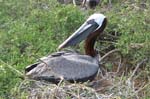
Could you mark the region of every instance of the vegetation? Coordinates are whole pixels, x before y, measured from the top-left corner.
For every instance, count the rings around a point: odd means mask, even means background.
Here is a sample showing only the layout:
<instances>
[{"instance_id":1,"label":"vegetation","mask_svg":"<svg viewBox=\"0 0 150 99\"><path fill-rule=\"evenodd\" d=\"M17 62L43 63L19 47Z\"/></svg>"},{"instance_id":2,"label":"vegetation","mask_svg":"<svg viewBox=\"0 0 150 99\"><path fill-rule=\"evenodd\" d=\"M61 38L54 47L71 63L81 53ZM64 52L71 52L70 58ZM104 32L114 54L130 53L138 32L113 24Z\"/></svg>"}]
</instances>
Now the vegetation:
<instances>
[{"instance_id":1,"label":"vegetation","mask_svg":"<svg viewBox=\"0 0 150 99\"><path fill-rule=\"evenodd\" d=\"M18 99L21 93L21 98L25 98L26 93L16 92L17 88L23 80L19 78L24 74L24 68L28 65L36 61L40 57L56 51L59 44L63 41L81 25L89 15L95 12L100 12L106 15L108 19L108 24L104 34L105 38L101 36L98 42L97 47L100 52L103 55L109 51L115 49L119 49L123 57L122 65L132 68L131 73L128 69L128 75L121 76L117 76L113 79L109 79L114 82L112 83L117 86L117 83L120 88L125 90L120 90L124 95L119 95L117 88L113 86L111 90L114 94L122 99L126 99L128 96L133 97L139 98L146 99L150 98L149 93L149 89L150 83L149 79L150 73L149 69L150 64L149 60L150 52L150 16L150 4L149 0L143 0L145 1L137 0L106 0L102 1L100 5L94 10L84 10L79 7L76 7L72 5L61 5L55 0L0 0L0 73L0 98L10 99L13 97ZM133 86L129 86L124 84L129 78L133 78L135 76L134 78L140 77L142 79L135 79L140 80L145 83L139 93L142 89L142 96L137 93L136 95L133 90ZM139 63L142 70L140 69L139 73L132 73L138 65ZM108 62L106 59L107 64L105 63L109 68L114 64ZM93 93L93 89L90 89L90 94ZM125 91L134 93L126 94ZM134 85L133 81L130 85ZM70 99L68 95L66 99Z\"/></svg>"}]
</instances>

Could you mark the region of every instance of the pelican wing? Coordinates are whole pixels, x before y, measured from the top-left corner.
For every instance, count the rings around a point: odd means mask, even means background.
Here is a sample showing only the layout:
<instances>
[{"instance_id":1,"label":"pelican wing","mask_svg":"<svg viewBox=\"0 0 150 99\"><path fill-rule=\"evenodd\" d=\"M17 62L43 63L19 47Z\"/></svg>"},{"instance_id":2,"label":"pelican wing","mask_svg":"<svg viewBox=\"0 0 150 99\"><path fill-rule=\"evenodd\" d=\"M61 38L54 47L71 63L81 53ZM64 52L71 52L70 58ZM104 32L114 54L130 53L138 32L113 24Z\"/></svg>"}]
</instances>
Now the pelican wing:
<instances>
[{"instance_id":1,"label":"pelican wing","mask_svg":"<svg viewBox=\"0 0 150 99\"><path fill-rule=\"evenodd\" d=\"M37 64L37 66L25 74L30 78L35 79L39 79L51 81L52 79L58 81L58 79L62 78L62 77L67 80L72 81L83 81L92 80L96 74L99 68L98 61L96 59L86 55L73 54L71 53L69 54L65 54L58 57L52 57L42 63Z\"/></svg>"}]
</instances>

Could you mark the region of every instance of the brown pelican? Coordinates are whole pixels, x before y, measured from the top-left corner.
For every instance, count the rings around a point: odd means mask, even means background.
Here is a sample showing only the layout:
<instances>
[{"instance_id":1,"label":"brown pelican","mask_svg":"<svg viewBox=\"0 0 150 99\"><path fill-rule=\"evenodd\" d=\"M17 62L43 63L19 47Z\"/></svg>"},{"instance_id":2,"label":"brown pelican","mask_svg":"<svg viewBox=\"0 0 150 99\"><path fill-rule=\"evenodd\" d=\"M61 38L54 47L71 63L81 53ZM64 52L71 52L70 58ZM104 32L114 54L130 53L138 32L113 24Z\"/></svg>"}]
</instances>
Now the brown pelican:
<instances>
[{"instance_id":1,"label":"brown pelican","mask_svg":"<svg viewBox=\"0 0 150 99\"><path fill-rule=\"evenodd\" d=\"M92 9L93 9L99 4L100 0L83 0L83 4L81 5L84 5Z\"/></svg>"},{"instance_id":2,"label":"brown pelican","mask_svg":"<svg viewBox=\"0 0 150 99\"><path fill-rule=\"evenodd\" d=\"M64 79L72 82L75 81L83 82L85 81L94 79L95 75L96 75L99 68L99 65L97 57L96 52L94 49L94 45L97 37L104 29L106 25L107 21L106 17L102 14L97 13L90 16L78 30L77 30L67 39L57 48L60 49L70 46L73 46L79 43L83 40L85 39L85 55L81 55L75 52L62 51L58 52L55 53L40 59L37 63L27 66L25 70L27 76L32 79L41 80L45 80L57 83L61 78L65 78Z\"/></svg>"}]
</instances>

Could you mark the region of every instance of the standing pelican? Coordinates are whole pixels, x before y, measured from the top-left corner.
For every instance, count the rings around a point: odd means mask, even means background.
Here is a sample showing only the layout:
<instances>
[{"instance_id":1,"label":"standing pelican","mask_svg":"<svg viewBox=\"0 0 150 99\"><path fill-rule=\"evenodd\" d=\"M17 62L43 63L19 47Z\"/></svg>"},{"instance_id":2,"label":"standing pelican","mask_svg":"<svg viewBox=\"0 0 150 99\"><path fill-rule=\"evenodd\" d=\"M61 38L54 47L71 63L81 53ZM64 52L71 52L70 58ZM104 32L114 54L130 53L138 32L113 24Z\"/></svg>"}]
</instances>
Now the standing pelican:
<instances>
[{"instance_id":1,"label":"standing pelican","mask_svg":"<svg viewBox=\"0 0 150 99\"><path fill-rule=\"evenodd\" d=\"M39 80L45 80L53 82L57 82L60 81L60 78L64 78L64 79L72 82L75 81L83 82L85 81L94 79L95 75L96 75L99 68L98 60L96 56L96 52L94 49L94 45L97 37L103 31L106 26L107 21L106 17L102 14L93 14L87 19L81 27L77 30L67 39L57 48L60 49L70 46L73 46L79 43L83 40L85 39L85 46L84 44L85 51L85 55L81 55L75 52L71 52L63 51L57 52L46 57L40 59L40 61L36 63L26 67L25 71L28 78Z\"/></svg>"},{"instance_id":2,"label":"standing pelican","mask_svg":"<svg viewBox=\"0 0 150 99\"><path fill-rule=\"evenodd\" d=\"M82 5L90 8L93 9L99 4L100 0L83 0L83 4Z\"/></svg>"}]
</instances>

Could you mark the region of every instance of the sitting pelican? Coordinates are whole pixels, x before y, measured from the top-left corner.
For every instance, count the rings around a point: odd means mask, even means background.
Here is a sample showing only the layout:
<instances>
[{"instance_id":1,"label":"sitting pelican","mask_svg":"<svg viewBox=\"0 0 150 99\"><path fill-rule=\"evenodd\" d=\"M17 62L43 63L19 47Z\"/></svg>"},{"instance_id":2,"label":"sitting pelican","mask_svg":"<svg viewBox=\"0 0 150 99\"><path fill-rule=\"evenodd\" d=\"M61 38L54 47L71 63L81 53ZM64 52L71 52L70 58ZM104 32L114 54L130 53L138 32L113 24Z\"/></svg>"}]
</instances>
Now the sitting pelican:
<instances>
[{"instance_id":1,"label":"sitting pelican","mask_svg":"<svg viewBox=\"0 0 150 99\"><path fill-rule=\"evenodd\" d=\"M94 45L97 37L103 31L106 26L107 20L105 16L102 14L96 13L92 15L91 15L78 30L77 30L67 39L58 47L59 50L66 47L71 46L73 46L79 43L83 40L85 39L85 47L84 45L85 51L85 55L81 55L75 52L60 51L40 59L37 63L27 66L25 70L26 76L31 79L42 80L50 81L51 82L58 83L62 78L68 81L73 82L84 82L89 80L93 80L97 73L99 68L99 65L96 52L94 49Z\"/></svg>"}]
</instances>

